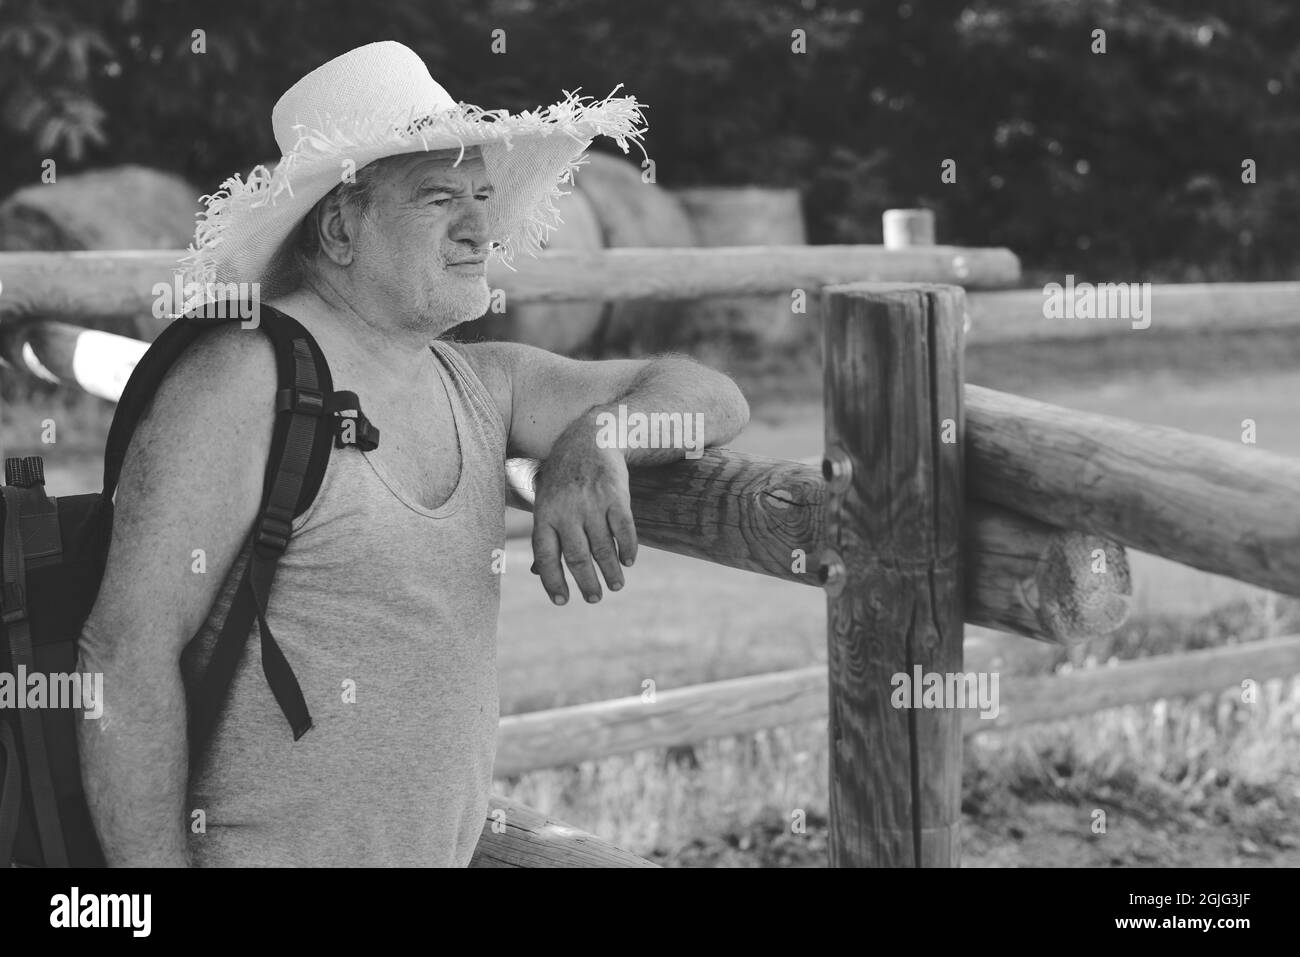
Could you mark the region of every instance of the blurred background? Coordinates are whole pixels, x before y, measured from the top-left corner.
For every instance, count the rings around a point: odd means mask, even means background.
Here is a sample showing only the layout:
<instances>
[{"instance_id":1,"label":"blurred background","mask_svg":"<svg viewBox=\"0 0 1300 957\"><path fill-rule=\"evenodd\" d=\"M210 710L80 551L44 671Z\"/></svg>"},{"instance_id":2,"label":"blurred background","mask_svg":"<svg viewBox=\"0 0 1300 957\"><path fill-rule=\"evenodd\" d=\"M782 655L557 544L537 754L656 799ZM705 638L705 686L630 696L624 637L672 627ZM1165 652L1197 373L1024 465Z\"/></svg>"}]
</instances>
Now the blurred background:
<instances>
[{"instance_id":1,"label":"blurred background","mask_svg":"<svg viewBox=\"0 0 1300 957\"><path fill-rule=\"evenodd\" d=\"M647 148L663 186L758 186L800 190L810 243L880 242L880 208L919 205L935 209L945 243L1011 247L1027 272L1139 275L1150 281L1259 280L1291 277L1300 250L1300 165L1297 161L1300 10L1286 0L1192 3L1175 0L1007 0L1003 2L836 0L612 3L607 0L531 0L330 2L233 0L4 0L0 7L0 124L5 137L0 180L11 192L38 181L41 160L55 157L61 174L131 163L174 175L207 192L234 171L277 156L269 119L274 102L295 80L327 60L365 42L396 38L417 51L452 97L489 108L529 109L552 102L567 88L602 97L619 82L650 106ZM959 161L957 189L939 182L938 166L946 156ZM1258 183L1244 188L1239 174L1245 156L1257 160ZM1106 54L1091 53L1091 30L1106 30ZM791 32L807 33L807 54L791 55ZM194 29L206 30L207 54L191 53ZM505 30L506 53L491 53L491 31Z\"/></svg>"},{"instance_id":2,"label":"blurred background","mask_svg":"<svg viewBox=\"0 0 1300 957\"><path fill-rule=\"evenodd\" d=\"M1024 289L1050 282L1279 282L1300 280L1300 7L1289 0L1239 2L995 0L989 2L532 0L323 2L112 0L0 0L0 250L181 249L191 241L197 200L234 172L279 159L269 115L281 92L323 62L365 42L396 38L416 50L453 98L491 109L538 109L574 90L601 98L620 83L646 105L655 182L646 184L637 160L599 146L577 177L553 249L880 243L885 208L931 208L941 244L1007 247L1020 257ZM967 865L1300 864L1300 686L1291 679L1269 681L1263 705L1246 708L1230 694L1165 700L1030 729L982 734L968 744L964 801ZM503 715L640 693L647 677L662 688L825 663L825 597L819 592L665 554L644 551L625 591L594 606L551 607L530 575L527 538L511 539L500 629ZM825 721L501 778L505 793L666 864L824 866ZM1261 448L1300 457L1300 309L1292 322L1240 323L1173 336L1144 332L970 347L967 380L1064 405L1237 441L1242 418L1257 420ZM735 447L791 460L822 452L820 342L815 322L791 322L788 303L769 298L688 303L581 303L523 308L464 327L461 337L507 336L586 358L680 350L734 374L751 400L754 421ZM1300 632L1296 601L1134 553L1134 616L1118 633L1068 650L970 629L967 665L1027 676ZM20 374L0 367L0 445L7 454L43 454L55 494L93 488L112 404ZM41 422L58 420L58 445L40 443ZM807 811L808 832L790 833L791 809ZM1110 812L1107 834L1090 828L1096 807ZM792 51L792 32L804 31L807 52ZM939 174L954 159L955 183Z\"/></svg>"}]
</instances>

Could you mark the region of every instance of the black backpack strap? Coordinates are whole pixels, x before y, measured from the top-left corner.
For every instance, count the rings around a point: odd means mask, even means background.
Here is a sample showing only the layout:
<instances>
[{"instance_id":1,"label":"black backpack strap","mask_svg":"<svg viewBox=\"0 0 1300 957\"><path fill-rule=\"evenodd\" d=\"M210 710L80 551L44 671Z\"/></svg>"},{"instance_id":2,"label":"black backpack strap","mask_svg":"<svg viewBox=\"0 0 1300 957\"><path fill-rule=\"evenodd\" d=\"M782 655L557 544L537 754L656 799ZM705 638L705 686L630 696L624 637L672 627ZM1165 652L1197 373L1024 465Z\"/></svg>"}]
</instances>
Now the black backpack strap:
<instances>
[{"instance_id":1,"label":"black backpack strap","mask_svg":"<svg viewBox=\"0 0 1300 957\"><path fill-rule=\"evenodd\" d=\"M24 536L21 532L22 518L29 496L45 498L38 489L9 487L4 495L4 514L0 516L3 533L0 546L3 556L3 591L0 598L0 619L4 623L14 675L37 672L26 605L26 558ZM18 725L23 744L33 809L44 863L52 867L67 867L69 862L58 811L58 807L40 710L19 709ZM7 779L12 776L16 755L11 755L7 761ZM41 534L32 543L39 552L48 536Z\"/></svg>"},{"instance_id":2,"label":"black backpack strap","mask_svg":"<svg viewBox=\"0 0 1300 957\"><path fill-rule=\"evenodd\" d=\"M103 496L110 501L116 489L129 443L144 413L166 374L183 353L205 330L216 323L182 316L170 323L155 339L133 369L118 401L107 440L104 459Z\"/></svg>"},{"instance_id":3,"label":"black backpack strap","mask_svg":"<svg viewBox=\"0 0 1300 957\"><path fill-rule=\"evenodd\" d=\"M191 759L196 761L214 728L255 619L260 630L263 671L297 741L311 726L311 719L298 682L266 623L265 612L279 557L288 545L292 520L311 506L322 482L332 447L343 428L342 416L354 411L359 448L377 447L379 431L368 424L353 393L333 393L329 366L312 336L295 319L262 303L258 328L272 340L277 366L276 422L264 478L262 503L252 533L253 550L191 707ZM104 496L110 500L116 487L130 438L167 371L205 329L223 320L188 315L174 321L162 331L135 367L118 403L105 454Z\"/></svg>"},{"instance_id":4,"label":"black backpack strap","mask_svg":"<svg viewBox=\"0 0 1300 957\"><path fill-rule=\"evenodd\" d=\"M277 389L276 422L267 468L262 504L255 524L248 564L205 672L191 712L191 759L195 762L212 734L255 619L260 633L263 672L277 702L290 725L296 741L311 728L312 720L299 684L269 628L265 614L278 563L290 540L292 520L311 505L322 481L338 423L332 412L332 379L326 362L312 336L292 318L264 307L265 314L261 326L274 343L279 383L293 383Z\"/></svg>"},{"instance_id":5,"label":"black backpack strap","mask_svg":"<svg viewBox=\"0 0 1300 957\"><path fill-rule=\"evenodd\" d=\"M3 776L0 780L0 868L7 867L12 860L21 811L23 790L22 767L16 740L9 722L0 720L0 755L3 759Z\"/></svg>"}]
</instances>

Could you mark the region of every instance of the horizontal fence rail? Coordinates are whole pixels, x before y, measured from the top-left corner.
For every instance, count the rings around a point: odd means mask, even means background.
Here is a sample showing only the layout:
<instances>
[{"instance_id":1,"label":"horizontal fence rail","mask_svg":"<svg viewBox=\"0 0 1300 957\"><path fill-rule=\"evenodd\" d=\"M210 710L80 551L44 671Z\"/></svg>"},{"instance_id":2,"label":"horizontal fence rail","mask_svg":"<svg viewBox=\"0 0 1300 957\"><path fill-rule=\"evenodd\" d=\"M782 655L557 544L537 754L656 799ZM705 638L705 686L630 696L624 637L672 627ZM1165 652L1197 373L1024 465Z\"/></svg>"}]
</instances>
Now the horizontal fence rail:
<instances>
[{"instance_id":1,"label":"horizontal fence rail","mask_svg":"<svg viewBox=\"0 0 1300 957\"><path fill-rule=\"evenodd\" d=\"M1101 298L1106 301L1107 318L1045 318L1044 311L1046 297L1042 289L968 293L966 305L971 324L967 334L967 344L978 346L1029 341L1091 338L1134 333L1150 320L1149 333L1179 333L1226 332L1300 327L1300 282L1265 282L1257 283L1150 284L1150 313L1139 318L1132 316L1131 308L1117 316L1110 311L1110 294L1103 288Z\"/></svg>"},{"instance_id":2,"label":"horizontal fence rail","mask_svg":"<svg viewBox=\"0 0 1300 957\"><path fill-rule=\"evenodd\" d=\"M1113 417L1070 410L976 386L966 386L968 493L1055 526L1083 530L1196 568L1300 597L1300 461L1230 442Z\"/></svg>"},{"instance_id":3,"label":"horizontal fence rail","mask_svg":"<svg viewBox=\"0 0 1300 957\"><path fill-rule=\"evenodd\" d=\"M487 819L469 866L475 868L528 867L659 867L653 863L576 828L553 819L521 804L494 795L490 798Z\"/></svg>"},{"instance_id":4,"label":"horizontal fence rail","mask_svg":"<svg viewBox=\"0 0 1300 957\"><path fill-rule=\"evenodd\" d=\"M699 459L630 471L632 508L640 544L806 585L821 587L826 484L819 469L800 463L769 459L727 449L707 449ZM1063 644L1115 630L1127 617L1132 589L1124 550L1104 538L1059 530L999 507L971 503L964 537L966 569L965 618L970 623ZM507 478L514 506L530 510L539 465L534 460L514 459L507 461Z\"/></svg>"},{"instance_id":5,"label":"horizontal fence rail","mask_svg":"<svg viewBox=\"0 0 1300 957\"><path fill-rule=\"evenodd\" d=\"M636 696L502 717L494 774L504 777L542 768L572 765L649 748L677 746L827 718L828 686L826 665L816 666L657 691L653 703ZM1300 635L1209 649L1158 656L1051 676L1000 676L997 716L982 718L977 707L963 712L963 734L967 735L1071 718L1117 707L1225 691L1248 679L1262 681L1300 675Z\"/></svg>"},{"instance_id":6,"label":"horizontal fence rail","mask_svg":"<svg viewBox=\"0 0 1300 957\"><path fill-rule=\"evenodd\" d=\"M500 264L489 267L489 285L502 290L508 302L516 304L592 300L677 300L746 294L788 294L802 288L815 300L823 285L856 280L909 280L945 282L986 289L1014 286L1020 279L1020 260L1007 249L940 246L891 249L872 245L618 249L590 252L543 252L537 257L517 256L512 270ZM166 322L153 289L156 283L172 284L181 251L0 253L0 324L24 318L45 317L77 321L156 319L147 325L155 334Z\"/></svg>"}]
</instances>

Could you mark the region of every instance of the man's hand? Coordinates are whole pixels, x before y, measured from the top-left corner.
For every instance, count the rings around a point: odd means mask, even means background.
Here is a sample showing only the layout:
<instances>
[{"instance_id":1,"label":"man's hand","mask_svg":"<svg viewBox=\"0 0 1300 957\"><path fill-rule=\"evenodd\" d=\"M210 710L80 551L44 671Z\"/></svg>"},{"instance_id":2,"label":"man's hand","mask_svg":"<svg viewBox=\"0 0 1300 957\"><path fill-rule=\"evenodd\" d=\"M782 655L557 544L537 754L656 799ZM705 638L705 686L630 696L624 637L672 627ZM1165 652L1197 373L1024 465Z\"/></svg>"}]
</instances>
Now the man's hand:
<instances>
[{"instance_id":1,"label":"man's hand","mask_svg":"<svg viewBox=\"0 0 1300 957\"><path fill-rule=\"evenodd\" d=\"M538 477L532 539L535 562L532 571L540 576L544 587L553 602L560 606L568 601L568 588L560 557L588 602L598 602L602 595L597 566L611 592L622 588L624 581L620 564L632 566L636 552L636 532L631 510L627 463L621 450L599 448L595 440L596 428L591 420L582 416L558 437Z\"/></svg>"},{"instance_id":2,"label":"man's hand","mask_svg":"<svg viewBox=\"0 0 1300 957\"><path fill-rule=\"evenodd\" d=\"M630 567L636 555L636 536L630 505L628 468L670 464L688 456L683 433L680 446L674 441L624 448L599 448L600 414L667 414L702 426L693 436L692 451L725 443L738 434L749 420L749 405L732 379L684 357L579 361L516 343L477 343L456 346L475 370L497 406L506 429L507 456L542 459L534 505L534 570L556 605L569 599L561 556L589 602L599 601L602 592L594 565L599 567L610 590L618 590L624 584L619 562Z\"/></svg>"}]
</instances>

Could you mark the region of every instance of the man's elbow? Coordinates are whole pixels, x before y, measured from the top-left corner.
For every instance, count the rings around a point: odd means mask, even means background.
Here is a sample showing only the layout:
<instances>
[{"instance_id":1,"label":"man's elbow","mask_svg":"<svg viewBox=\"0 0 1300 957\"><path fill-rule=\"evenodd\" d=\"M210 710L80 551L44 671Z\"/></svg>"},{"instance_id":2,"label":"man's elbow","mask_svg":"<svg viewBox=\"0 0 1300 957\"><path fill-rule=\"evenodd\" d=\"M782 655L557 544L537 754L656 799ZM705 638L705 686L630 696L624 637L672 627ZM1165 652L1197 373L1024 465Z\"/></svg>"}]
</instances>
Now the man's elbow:
<instances>
[{"instance_id":1,"label":"man's elbow","mask_svg":"<svg viewBox=\"0 0 1300 957\"><path fill-rule=\"evenodd\" d=\"M733 379L723 373L715 371L716 383L713 390L712 404L715 427L709 429L708 445L721 445L734 439L749 423L750 411L748 402L740 388Z\"/></svg>"}]
</instances>

